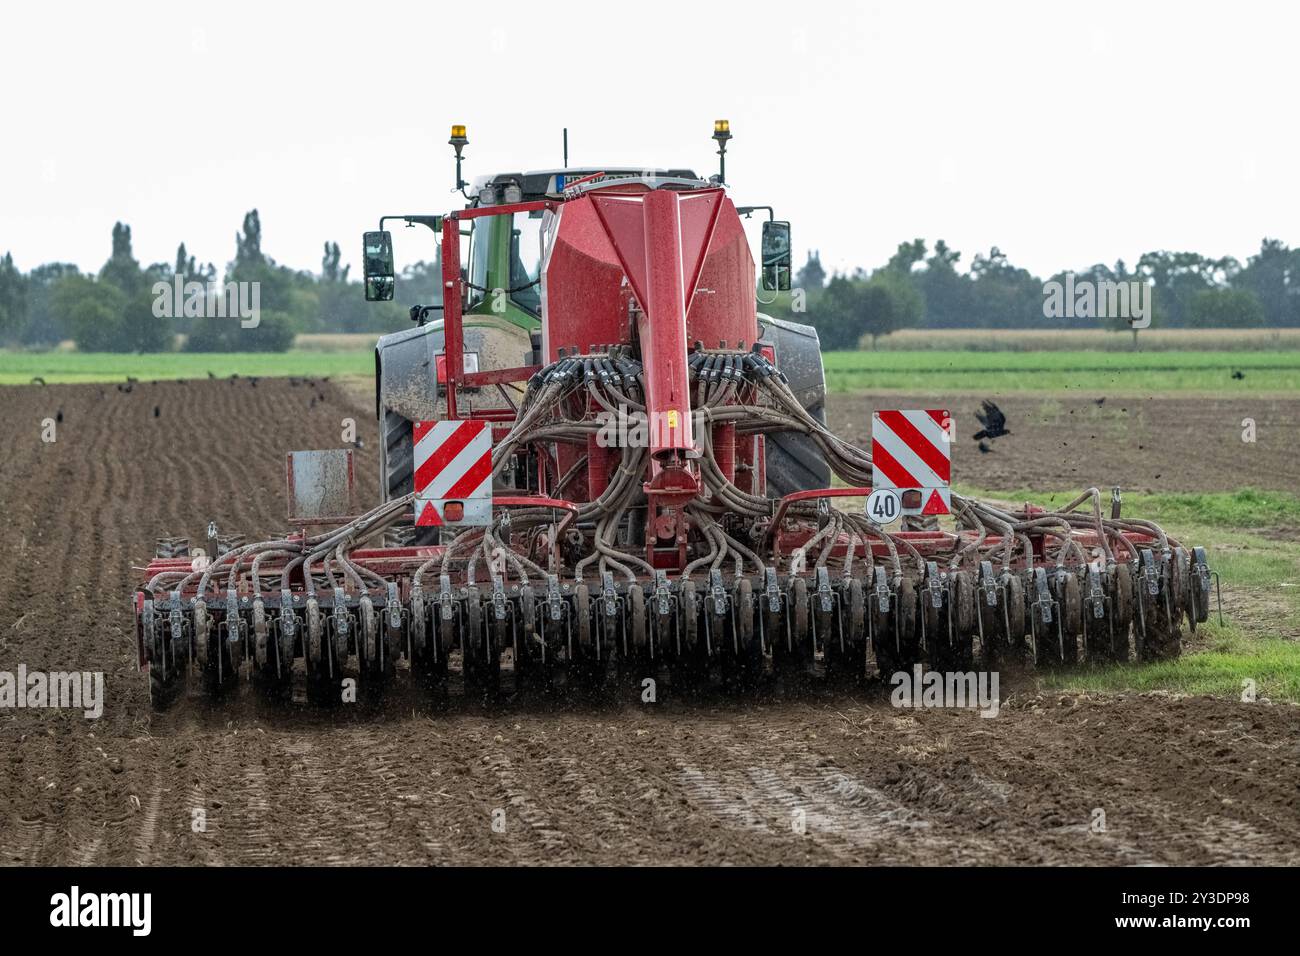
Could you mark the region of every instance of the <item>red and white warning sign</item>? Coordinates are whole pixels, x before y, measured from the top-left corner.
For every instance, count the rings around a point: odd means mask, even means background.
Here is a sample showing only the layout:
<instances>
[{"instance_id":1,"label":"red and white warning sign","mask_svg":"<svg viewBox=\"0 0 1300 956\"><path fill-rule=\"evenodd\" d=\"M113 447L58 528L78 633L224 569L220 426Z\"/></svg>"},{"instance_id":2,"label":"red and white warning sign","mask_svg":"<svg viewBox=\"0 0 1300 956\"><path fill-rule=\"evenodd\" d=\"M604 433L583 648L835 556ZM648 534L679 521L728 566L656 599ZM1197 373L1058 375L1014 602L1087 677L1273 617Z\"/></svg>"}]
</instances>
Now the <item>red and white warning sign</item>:
<instances>
[{"instance_id":1,"label":"red and white warning sign","mask_svg":"<svg viewBox=\"0 0 1300 956\"><path fill-rule=\"evenodd\" d=\"M419 526L464 525L488 525L491 521L492 432L490 422L471 420L442 420L413 423L414 457L415 524Z\"/></svg>"},{"instance_id":2,"label":"red and white warning sign","mask_svg":"<svg viewBox=\"0 0 1300 956\"><path fill-rule=\"evenodd\" d=\"M872 435L873 489L891 488L899 491L904 515L938 515L950 513L951 450L950 417L946 410L889 410L874 412Z\"/></svg>"}]
</instances>

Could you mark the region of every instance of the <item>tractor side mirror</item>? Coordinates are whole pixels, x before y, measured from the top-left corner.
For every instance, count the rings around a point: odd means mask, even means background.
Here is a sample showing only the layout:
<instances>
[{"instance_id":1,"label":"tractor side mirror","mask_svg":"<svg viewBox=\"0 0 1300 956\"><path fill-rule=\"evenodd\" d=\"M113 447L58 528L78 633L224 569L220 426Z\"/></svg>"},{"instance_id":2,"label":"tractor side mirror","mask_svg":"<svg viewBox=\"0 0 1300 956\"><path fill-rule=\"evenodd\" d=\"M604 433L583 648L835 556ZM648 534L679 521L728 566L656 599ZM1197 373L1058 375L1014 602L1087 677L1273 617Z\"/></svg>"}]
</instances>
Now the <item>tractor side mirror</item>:
<instances>
[{"instance_id":1,"label":"tractor side mirror","mask_svg":"<svg viewBox=\"0 0 1300 956\"><path fill-rule=\"evenodd\" d=\"M792 252L790 242L790 223L785 221L768 221L763 223L761 241L761 287L766 292L790 291L791 285Z\"/></svg>"},{"instance_id":2,"label":"tractor side mirror","mask_svg":"<svg viewBox=\"0 0 1300 956\"><path fill-rule=\"evenodd\" d=\"M394 298L395 283L392 240L391 233L387 231L364 232L363 243L363 265L366 301L390 301Z\"/></svg>"}]
</instances>

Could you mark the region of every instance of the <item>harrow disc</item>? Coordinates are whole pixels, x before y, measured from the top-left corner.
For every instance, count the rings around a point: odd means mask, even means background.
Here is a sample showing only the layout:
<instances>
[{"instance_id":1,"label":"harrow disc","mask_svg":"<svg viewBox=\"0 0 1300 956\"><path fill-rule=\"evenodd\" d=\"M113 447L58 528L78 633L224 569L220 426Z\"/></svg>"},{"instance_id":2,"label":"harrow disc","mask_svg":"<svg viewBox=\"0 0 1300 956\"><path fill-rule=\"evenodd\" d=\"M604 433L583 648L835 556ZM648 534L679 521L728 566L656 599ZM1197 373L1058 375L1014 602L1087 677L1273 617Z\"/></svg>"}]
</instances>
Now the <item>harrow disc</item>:
<instances>
[{"instance_id":1,"label":"harrow disc","mask_svg":"<svg viewBox=\"0 0 1300 956\"><path fill-rule=\"evenodd\" d=\"M728 652L724 656L724 679L728 685L737 689L754 689L759 683L763 673L764 657L760 640L756 633L755 622L756 610L752 584L747 578L743 578L734 586L731 614L734 632L734 641L723 641L723 647Z\"/></svg>"},{"instance_id":2,"label":"harrow disc","mask_svg":"<svg viewBox=\"0 0 1300 956\"><path fill-rule=\"evenodd\" d=\"M485 626L482 602L477 587L471 586L465 605L465 621L460 637L462 656L462 671L466 696L486 700L500 696L500 648L495 645L495 627Z\"/></svg>"},{"instance_id":3,"label":"harrow disc","mask_svg":"<svg viewBox=\"0 0 1300 956\"><path fill-rule=\"evenodd\" d=\"M1195 608L1193 602L1191 579L1191 557L1187 550L1180 546L1175 549L1170 564L1170 607L1171 619L1176 626L1180 626L1184 615L1191 626L1195 624Z\"/></svg>"},{"instance_id":4,"label":"harrow disc","mask_svg":"<svg viewBox=\"0 0 1300 956\"><path fill-rule=\"evenodd\" d=\"M968 635L976 631L979 625L977 614L975 581L970 571L957 571L953 576L952 594L951 599L955 609L955 624L959 634Z\"/></svg>"},{"instance_id":5,"label":"harrow disc","mask_svg":"<svg viewBox=\"0 0 1300 956\"><path fill-rule=\"evenodd\" d=\"M786 678L801 681L810 675L815 657L811 627L812 615L807 581L801 577L796 577L788 589L786 600L786 633L774 642L775 649L773 659L774 667Z\"/></svg>"},{"instance_id":6,"label":"harrow disc","mask_svg":"<svg viewBox=\"0 0 1300 956\"><path fill-rule=\"evenodd\" d=\"M206 669L209 658L211 625L205 601L199 600L194 603L192 614L193 638L197 659L201 669Z\"/></svg>"},{"instance_id":7,"label":"harrow disc","mask_svg":"<svg viewBox=\"0 0 1300 956\"><path fill-rule=\"evenodd\" d=\"M324 624L316 598L310 598L306 606L306 658L309 665L319 667L322 662L322 642Z\"/></svg>"},{"instance_id":8,"label":"harrow disc","mask_svg":"<svg viewBox=\"0 0 1300 956\"><path fill-rule=\"evenodd\" d=\"M1061 572L1057 577L1058 597L1061 611L1060 618L1060 662L1069 665L1077 663L1079 656L1079 637L1082 631L1083 612L1081 588L1077 574L1069 570Z\"/></svg>"},{"instance_id":9,"label":"harrow disc","mask_svg":"<svg viewBox=\"0 0 1300 956\"><path fill-rule=\"evenodd\" d=\"M255 665L260 670L266 667L268 660L268 624L264 605L260 598L254 600L252 613L254 656Z\"/></svg>"},{"instance_id":10,"label":"harrow disc","mask_svg":"<svg viewBox=\"0 0 1300 956\"><path fill-rule=\"evenodd\" d=\"M640 586L634 586L629 590L628 615L628 632L633 660L640 662L649 662L650 656L645 601L645 594Z\"/></svg>"},{"instance_id":11,"label":"harrow disc","mask_svg":"<svg viewBox=\"0 0 1300 956\"><path fill-rule=\"evenodd\" d=\"M1022 657L1028 657L1028 649L1025 643L1027 628L1027 621L1024 586L1019 575L1007 571L1002 576L1003 589L1005 593L1004 610L1004 623L1006 639L1008 649Z\"/></svg>"},{"instance_id":12,"label":"harrow disc","mask_svg":"<svg viewBox=\"0 0 1300 956\"><path fill-rule=\"evenodd\" d=\"M1134 615L1134 587L1132 573L1128 563L1118 563L1109 574L1112 624L1116 634L1124 636L1123 642L1127 652L1128 634Z\"/></svg>"},{"instance_id":13,"label":"harrow disc","mask_svg":"<svg viewBox=\"0 0 1300 956\"><path fill-rule=\"evenodd\" d=\"M854 680L864 680L868 675L868 659L872 657L866 621L867 612L865 587L860 579L854 577L848 584L848 609L846 617L846 639L849 645L850 666Z\"/></svg>"},{"instance_id":14,"label":"harrow disc","mask_svg":"<svg viewBox=\"0 0 1300 956\"><path fill-rule=\"evenodd\" d=\"M1191 580L1192 604L1192 620L1196 623L1205 623L1209 616L1212 579L1204 547L1195 547L1192 552Z\"/></svg>"},{"instance_id":15,"label":"harrow disc","mask_svg":"<svg viewBox=\"0 0 1300 956\"><path fill-rule=\"evenodd\" d=\"M920 660L922 655L920 627L919 599L915 584L910 578L903 577L897 587L895 624L900 667L908 667Z\"/></svg>"}]
</instances>

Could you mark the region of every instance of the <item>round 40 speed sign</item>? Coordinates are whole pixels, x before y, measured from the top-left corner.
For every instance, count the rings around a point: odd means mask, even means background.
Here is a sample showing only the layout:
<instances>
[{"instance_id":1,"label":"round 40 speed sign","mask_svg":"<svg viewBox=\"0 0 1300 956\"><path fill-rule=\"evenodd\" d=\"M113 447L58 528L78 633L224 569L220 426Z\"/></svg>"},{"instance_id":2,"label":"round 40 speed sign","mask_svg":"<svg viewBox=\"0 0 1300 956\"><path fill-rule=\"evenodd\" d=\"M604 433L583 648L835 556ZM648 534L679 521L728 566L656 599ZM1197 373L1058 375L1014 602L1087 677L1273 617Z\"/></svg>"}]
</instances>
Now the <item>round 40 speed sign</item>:
<instances>
[{"instance_id":1,"label":"round 40 speed sign","mask_svg":"<svg viewBox=\"0 0 1300 956\"><path fill-rule=\"evenodd\" d=\"M890 488L881 488L873 491L868 498L866 504L866 514L869 519L878 524L883 525L891 523L899 518L901 514L901 501L897 492Z\"/></svg>"}]
</instances>

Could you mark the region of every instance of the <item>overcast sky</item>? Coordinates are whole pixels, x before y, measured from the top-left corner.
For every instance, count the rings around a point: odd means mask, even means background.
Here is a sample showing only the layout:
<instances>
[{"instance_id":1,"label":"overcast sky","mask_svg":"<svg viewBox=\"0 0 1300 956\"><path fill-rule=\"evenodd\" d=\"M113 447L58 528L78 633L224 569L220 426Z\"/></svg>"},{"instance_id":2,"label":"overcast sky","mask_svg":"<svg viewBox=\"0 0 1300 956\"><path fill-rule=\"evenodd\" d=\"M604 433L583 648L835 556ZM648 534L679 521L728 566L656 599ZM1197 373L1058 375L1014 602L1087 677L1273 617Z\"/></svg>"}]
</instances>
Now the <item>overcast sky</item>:
<instances>
[{"instance_id":1,"label":"overcast sky","mask_svg":"<svg viewBox=\"0 0 1300 956\"><path fill-rule=\"evenodd\" d=\"M1164 248L1247 258L1265 235L1300 245L1296 97L1300 16L1295 5L1278 3L897 3L799 2L590 4L383 2L61 3L6 3L0 23L0 254L10 249L22 270L56 259L96 270L108 256L113 221L129 222L141 262L172 261L180 240L202 261L228 262L244 211L260 209L265 251L284 264L316 271L327 238L355 262L362 233L383 213L442 212L456 205L448 130L453 121L467 124L466 174L560 165L562 126L570 127L571 164L682 165L713 173L712 121L730 118L729 180L739 203L769 204L792 222L797 261L817 246L828 269L881 264L902 239L941 237L963 252L962 265L993 244L1039 275ZM421 251L403 241L398 262Z\"/></svg>"}]
</instances>

